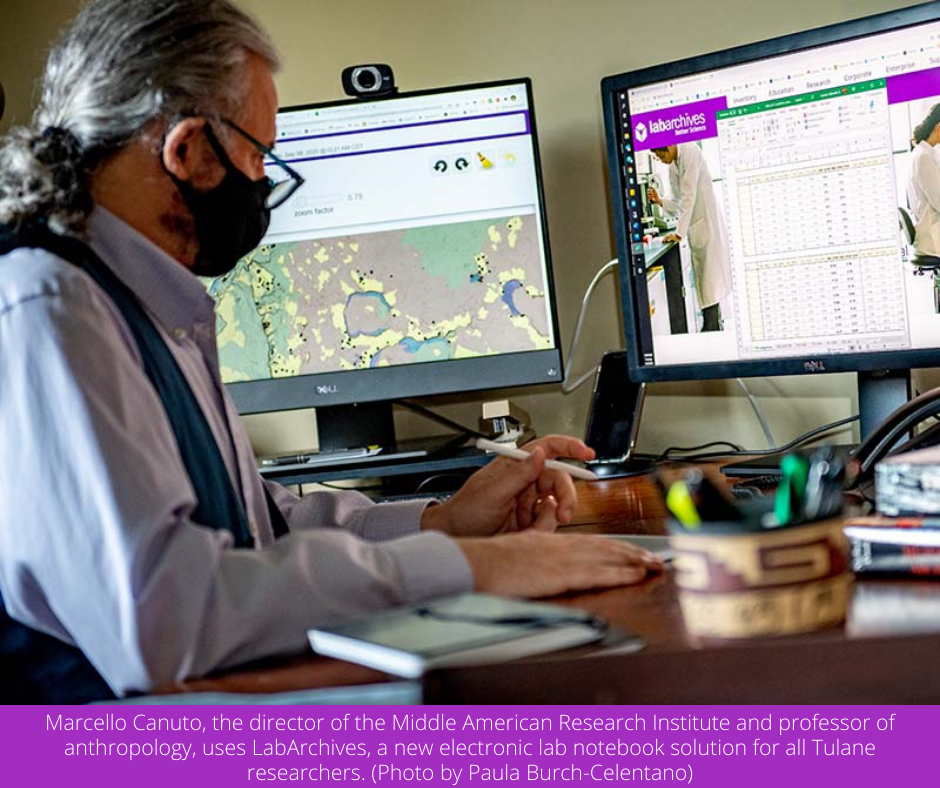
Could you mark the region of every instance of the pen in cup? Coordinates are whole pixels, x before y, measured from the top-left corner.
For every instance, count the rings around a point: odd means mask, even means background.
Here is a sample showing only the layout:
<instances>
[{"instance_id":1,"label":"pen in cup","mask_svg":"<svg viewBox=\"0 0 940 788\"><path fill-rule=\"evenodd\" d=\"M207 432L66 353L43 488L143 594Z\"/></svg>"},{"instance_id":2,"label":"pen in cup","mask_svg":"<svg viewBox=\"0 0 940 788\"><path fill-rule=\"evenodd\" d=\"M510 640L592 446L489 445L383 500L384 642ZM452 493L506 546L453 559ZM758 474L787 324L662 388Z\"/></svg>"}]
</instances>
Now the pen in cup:
<instances>
[{"instance_id":1,"label":"pen in cup","mask_svg":"<svg viewBox=\"0 0 940 788\"><path fill-rule=\"evenodd\" d=\"M654 480L663 495L667 508L676 520L684 527L691 530L696 530L701 526L707 527L709 523L733 523L745 521L745 515L700 469L694 468L685 472L682 478L668 485L659 474L654 475Z\"/></svg>"},{"instance_id":2,"label":"pen in cup","mask_svg":"<svg viewBox=\"0 0 940 788\"><path fill-rule=\"evenodd\" d=\"M666 495L666 503L667 507L679 523L686 528L696 530L700 527L702 521L685 481L678 480L671 484Z\"/></svg>"},{"instance_id":3,"label":"pen in cup","mask_svg":"<svg viewBox=\"0 0 940 788\"><path fill-rule=\"evenodd\" d=\"M814 451L810 458L807 477L803 514L806 521L826 518L839 513L842 509L845 463L829 445Z\"/></svg>"},{"instance_id":4,"label":"pen in cup","mask_svg":"<svg viewBox=\"0 0 940 788\"><path fill-rule=\"evenodd\" d=\"M796 454L788 454L782 458L780 465L781 481L777 489L774 505L774 514L777 524L781 526L802 521L804 517L805 496L808 478L809 464L805 458Z\"/></svg>"},{"instance_id":5,"label":"pen in cup","mask_svg":"<svg viewBox=\"0 0 940 788\"><path fill-rule=\"evenodd\" d=\"M698 468L689 470L685 474L685 482L692 500L703 522L735 522L743 519L743 514L733 502L727 499L721 490Z\"/></svg>"}]
</instances>

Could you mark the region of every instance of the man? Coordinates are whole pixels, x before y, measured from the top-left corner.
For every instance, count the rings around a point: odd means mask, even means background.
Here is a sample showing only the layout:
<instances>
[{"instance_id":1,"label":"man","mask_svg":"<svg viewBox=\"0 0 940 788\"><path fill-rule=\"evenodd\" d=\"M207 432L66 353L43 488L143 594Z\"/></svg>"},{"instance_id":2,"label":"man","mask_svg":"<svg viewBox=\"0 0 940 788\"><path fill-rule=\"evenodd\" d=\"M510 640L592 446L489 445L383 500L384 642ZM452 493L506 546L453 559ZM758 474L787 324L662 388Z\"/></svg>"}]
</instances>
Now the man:
<instances>
[{"instance_id":1,"label":"man","mask_svg":"<svg viewBox=\"0 0 940 788\"><path fill-rule=\"evenodd\" d=\"M0 682L26 682L21 699L84 700L138 691L268 655L304 650L306 629L383 608L470 589L529 597L636 582L659 562L645 552L596 538L549 533L571 518L576 496L569 476L545 469L546 457L565 455L588 460L592 452L575 439L549 437L534 444L527 461L498 459L475 475L448 503L374 505L357 493L312 494L301 499L259 477L249 444L219 378L211 300L193 273L221 274L262 238L275 191L264 175L263 160L275 137L275 50L257 24L226 0L97 0L82 11L51 53L33 129L12 132L0 153L0 223L6 227L6 253L0 258L0 434L6 460L0 466L0 591L7 616L0 617L0 656L20 660L21 675L4 674ZM56 675L55 691L40 675Z\"/></svg>"},{"instance_id":2,"label":"man","mask_svg":"<svg viewBox=\"0 0 940 788\"><path fill-rule=\"evenodd\" d=\"M652 149L653 154L663 163L669 165L670 182L674 198L664 200L653 187L647 191L651 202L661 205L667 212L678 217L676 231L665 236L664 241L680 241L688 238L697 295L703 318L703 331L718 331L722 329L720 302L730 293L731 283L730 264L723 225L710 174L701 149L693 142Z\"/></svg>"}]
</instances>

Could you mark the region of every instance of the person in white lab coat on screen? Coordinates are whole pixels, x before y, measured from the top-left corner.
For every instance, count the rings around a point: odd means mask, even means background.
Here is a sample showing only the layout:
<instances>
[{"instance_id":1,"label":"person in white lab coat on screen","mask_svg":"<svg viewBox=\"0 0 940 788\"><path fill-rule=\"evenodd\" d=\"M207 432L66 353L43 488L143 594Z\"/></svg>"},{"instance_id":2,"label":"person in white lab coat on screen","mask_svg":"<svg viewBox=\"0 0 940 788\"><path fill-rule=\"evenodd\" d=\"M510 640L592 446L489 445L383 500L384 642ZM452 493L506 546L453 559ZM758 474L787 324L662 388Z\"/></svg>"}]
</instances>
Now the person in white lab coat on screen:
<instances>
[{"instance_id":1,"label":"person in white lab coat on screen","mask_svg":"<svg viewBox=\"0 0 940 788\"><path fill-rule=\"evenodd\" d=\"M915 225L914 245L917 254L927 256L940 256L940 154L935 147L940 141L940 104L935 104L926 117L914 130L911 142L912 146L911 179L908 185L908 199Z\"/></svg>"},{"instance_id":2,"label":"person in white lab coat on screen","mask_svg":"<svg viewBox=\"0 0 940 788\"><path fill-rule=\"evenodd\" d=\"M722 329L720 302L727 297L731 288L730 264L724 229L710 174L701 149L693 142L652 149L652 153L662 162L668 165L673 198L665 199L653 188L648 191L649 200L678 218L676 231L665 236L664 241L679 241L688 239L697 294L703 317L703 331L717 331Z\"/></svg>"}]
</instances>

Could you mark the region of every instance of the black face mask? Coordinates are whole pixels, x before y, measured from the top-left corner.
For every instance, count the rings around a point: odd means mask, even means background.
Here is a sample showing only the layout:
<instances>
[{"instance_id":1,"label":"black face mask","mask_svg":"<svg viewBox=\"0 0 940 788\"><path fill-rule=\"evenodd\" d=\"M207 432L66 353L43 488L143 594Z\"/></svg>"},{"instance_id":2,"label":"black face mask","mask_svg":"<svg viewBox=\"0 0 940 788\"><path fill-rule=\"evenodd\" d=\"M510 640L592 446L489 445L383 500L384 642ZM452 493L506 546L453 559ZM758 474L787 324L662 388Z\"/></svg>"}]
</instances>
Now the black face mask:
<instances>
[{"instance_id":1,"label":"black face mask","mask_svg":"<svg viewBox=\"0 0 940 788\"><path fill-rule=\"evenodd\" d=\"M234 268L239 259L257 246L267 230L270 219L270 209L265 205L272 188L269 178L263 177L256 181L252 180L233 164L208 123L204 128L206 136L226 174L216 188L201 193L188 182L182 181L170 174L194 219L199 248L192 270L197 276L214 277L222 276Z\"/></svg>"}]
</instances>

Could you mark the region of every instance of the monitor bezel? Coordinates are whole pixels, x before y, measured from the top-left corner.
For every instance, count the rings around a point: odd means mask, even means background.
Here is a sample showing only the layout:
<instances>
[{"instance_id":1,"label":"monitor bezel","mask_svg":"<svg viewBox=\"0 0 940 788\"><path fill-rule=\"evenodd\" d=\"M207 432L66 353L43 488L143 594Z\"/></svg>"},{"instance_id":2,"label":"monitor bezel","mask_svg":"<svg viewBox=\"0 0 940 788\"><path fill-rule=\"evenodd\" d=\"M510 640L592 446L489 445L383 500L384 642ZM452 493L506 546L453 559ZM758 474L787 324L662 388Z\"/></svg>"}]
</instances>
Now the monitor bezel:
<instances>
[{"instance_id":1,"label":"monitor bezel","mask_svg":"<svg viewBox=\"0 0 940 788\"><path fill-rule=\"evenodd\" d=\"M632 264L627 223L624 213L623 196L626 187L619 134L617 93L640 86L798 52L940 20L940 0L783 36L707 54L605 77L601 85L614 231L619 261L618 272L629 376L637 382L673 381L846 372L867 372L940 366L940 348L789 357L763 360L742 360L678 364L643 364L639 346L639 320L627 260Z\"/></svg>"},{"instance_id":2,"label":"monitor bezel","mask_svg":"<svg viewBox=\"0 0 940 788\"><path fill-rule=\"evenodd\" d=\"M562 383L563 365L542 166L532 82L529 76L396 93L381 97L353 98L285 106L278 109L278 114L308 110L358 105L393 103L397 100L516 85L524 86L528 100L529 121L546 267L546 286L550 301L550 317L555 347L548 349L363 369L323 372L287 377L227 383L227 388L240 414L247 414L397 400L401 399Z\"/></svg>"}]
</instances>

